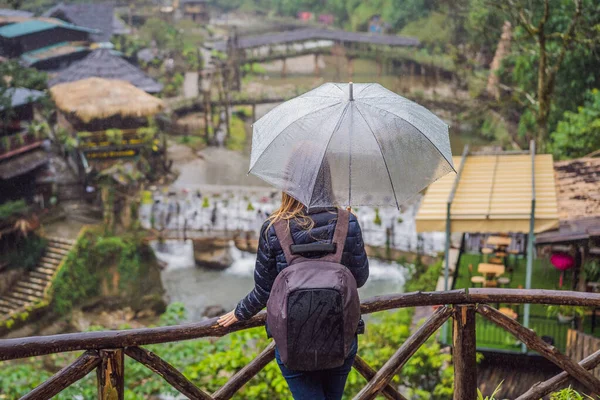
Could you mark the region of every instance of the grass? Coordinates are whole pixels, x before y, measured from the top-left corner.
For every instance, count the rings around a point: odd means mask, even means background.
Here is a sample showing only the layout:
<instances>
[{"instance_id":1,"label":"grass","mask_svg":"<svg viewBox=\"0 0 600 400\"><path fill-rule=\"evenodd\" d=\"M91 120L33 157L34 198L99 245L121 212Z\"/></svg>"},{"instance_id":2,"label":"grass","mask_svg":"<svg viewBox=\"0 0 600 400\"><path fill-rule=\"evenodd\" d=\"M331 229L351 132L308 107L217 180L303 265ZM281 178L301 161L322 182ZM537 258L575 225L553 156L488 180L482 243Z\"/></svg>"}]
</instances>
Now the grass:
<instances>
[{"instance_id":1,"label":"grass","mask_svg":"<svg viewBox=\"0 0 600 400\"><path fill-rule=\"evenodd\" d=\"M176 139L177 143L186 145L196 151L200 150L206 147L206 141L204 137L202 136L190 135L186 135L188 136L178 136Z\"/></svg>"},{"instance_id":2,"label":"grass","mask_svg":"<svg viewBox=\"0 0 600 400\"><path fill-rule=\"evenodd\" d=\"M244 121L238 117L234 113L230 121L230 134L225 144L228 149L236 151L243 151L246 145L246 131Z\"/></svg>"},{"instance_id":3,"label":"grass","mask_svg":"<svg viewBox=\"0 0 600 400\"><path fill-rule=\"evenodd\" d=\"M547 317L547 306L540 304L532 304L530 308L531 322L530 327L540 336L548 336L553 338L555 346L562 350L565 348L568 325L559 324L556 319ZM477 344L479 348L485 348L518 351L519 347L514 337L499 327L481 318L477 323ZM548 261L538 259L533 262L532 289L559 289L560 272L551 266ZM477 266L481 261L479 254L462 254L454 286L456 289L472 287L469 274L469 264L473 265L473 274L478 276ZM526 271L526 257L515 258L511 257L508 265L516 265L512 277L507 274L511 279L509 287L514 288L525 287ZM572 287L572 275L566 272L562 289L567 290ZM524 311L524 305L511 306L517 312L521 323ZM500 306L509 306L500 304Z\"/></svg>"}]
</instances>

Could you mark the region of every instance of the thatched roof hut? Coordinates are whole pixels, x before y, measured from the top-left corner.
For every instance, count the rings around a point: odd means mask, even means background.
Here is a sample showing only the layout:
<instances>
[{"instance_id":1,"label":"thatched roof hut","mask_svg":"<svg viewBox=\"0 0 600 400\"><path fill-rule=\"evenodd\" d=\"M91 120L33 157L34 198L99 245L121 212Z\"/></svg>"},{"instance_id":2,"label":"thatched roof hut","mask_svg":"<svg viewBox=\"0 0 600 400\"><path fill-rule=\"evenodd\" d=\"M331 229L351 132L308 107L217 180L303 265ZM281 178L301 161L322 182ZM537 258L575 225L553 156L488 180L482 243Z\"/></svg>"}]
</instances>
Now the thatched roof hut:
<instances>
[{"instance_id":1,"label":"thatched roof hut","mask_svg":"<svg viewBox=\"0 0 600 400\"><path fill-rule=\"evenodd\" d=\"M108 49L99 49L94 51L82 60L73 64L49 81L48 85L51 87L61 83L72 82L92 77L96 77L108 79L119 79L129 82L138 88L150 93L159 93L164 86L148 76L141 70L122 58L114 54Z\"/></svg>"},{"instance_id":2,"label":"thatched roof hut","mask_svg":"<svg viewBox=\"0 0 600 400\"><path fill-rule=\"evenodd\" d=\"M137 88L127 81L103 79L94 77L68 83L58 84L50 89L51 95L55 102L57 107L67 118L74 117L85 124L89 124L93 121L112 119L137 119L150 117L162 111L164 107L163 101ZM112 126L117 128L120 126Z\"/></svg>"}]
</instances>

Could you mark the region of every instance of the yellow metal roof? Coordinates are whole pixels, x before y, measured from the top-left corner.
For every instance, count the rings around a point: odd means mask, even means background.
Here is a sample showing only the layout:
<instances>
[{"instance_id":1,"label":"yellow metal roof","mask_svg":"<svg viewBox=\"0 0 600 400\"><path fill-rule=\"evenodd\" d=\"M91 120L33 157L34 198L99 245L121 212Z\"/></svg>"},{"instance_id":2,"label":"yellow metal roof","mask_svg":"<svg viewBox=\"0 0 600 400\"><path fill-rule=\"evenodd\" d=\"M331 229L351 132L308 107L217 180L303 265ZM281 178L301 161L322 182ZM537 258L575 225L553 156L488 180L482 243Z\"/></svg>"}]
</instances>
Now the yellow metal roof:
<instances>
[{"instance_id":1,"label":"yellow metal roof","mask_svg":"<svg viewBox=\"0 0 600 400\"><path fill-rule=\"evenodd\" d=\"M520 154L516 155L501 154L499 155L477 155L467 156L451 208L451 232L528 232L531 208L532 180L531 155ZM559 223L552 155L543 154L535 156L535 188L536 198L535 221L535 231L540 232L557 228ZM445 231L447 203L456 178L456 174L449 174L430 186L425 195L416 218L417 232ZM463 157L454 157L454 165L460 165Z\"/></svg>"}]
</instances>

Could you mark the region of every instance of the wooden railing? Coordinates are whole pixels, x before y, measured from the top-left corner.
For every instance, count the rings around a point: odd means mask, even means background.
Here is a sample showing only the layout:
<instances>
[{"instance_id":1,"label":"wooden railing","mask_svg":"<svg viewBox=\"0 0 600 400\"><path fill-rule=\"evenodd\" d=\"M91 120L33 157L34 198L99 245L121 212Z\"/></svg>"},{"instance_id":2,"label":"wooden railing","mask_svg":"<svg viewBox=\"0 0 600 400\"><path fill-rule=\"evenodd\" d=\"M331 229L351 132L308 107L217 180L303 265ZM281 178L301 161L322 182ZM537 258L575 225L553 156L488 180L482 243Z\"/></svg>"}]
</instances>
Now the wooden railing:
<instances>
[{"instance_id":1,"label":"wooden railing","mask_svg":"<svg viewBox=\"0 0 600 400\"><path fill-rule=\"evenodd\" d=\"M379 371L374 370L358 355L353 366L368 382L354 399L372 399L380 394L389 399L405 399L390 382L409 359L448 319L453 321L454 399L467 400L476 398L477 377L476 370L476 313L481 315L521 340L529 349L537 352L561 368L563 372L548 380L535 385L516 399L521 400L537 400L563 386L572 378L578 381L593 395L600 395L600 381L590 371L600 363L600 350L577 363L540 338L533 332L488 305L496 303L573 305L596 307L600 306L600 294L563 291L499 289L473 289L441 292L421 292L375 297L364 301L361 306L363 314L398 308L420 306L441 306L401 346ZM191 399L214 400L229 399L274 358L275 343L269 344L257 357L231 377L227 383L212 395L197 387L171 365L158 356L140 346L206 337L222 336L232 332L263 325L265 321L264 312L247 321L239 322L228 328L216 326L216 319L176 326L118 331L92 332L0 340L0 360L9 360L72 351L86 351L76 360L21 399L49 399L96 369L99 399L123 399L124 387L124 354L144 365L159 375L174 388Z\"/></svg>"},{"instance_id":2,"label":"wooden railing","mask_svg":"<svg viewBox=\"0 0 600 400\"><path fill-rule=\"evenodd\" d=\"M24 131L5 136L0 137L0 155L13 152L17 153L17 149L18 150L26 146L30 146L34 144L41 144L42 138L36 136L32 134L27 131Z\"/></svg>"}]
</instances>

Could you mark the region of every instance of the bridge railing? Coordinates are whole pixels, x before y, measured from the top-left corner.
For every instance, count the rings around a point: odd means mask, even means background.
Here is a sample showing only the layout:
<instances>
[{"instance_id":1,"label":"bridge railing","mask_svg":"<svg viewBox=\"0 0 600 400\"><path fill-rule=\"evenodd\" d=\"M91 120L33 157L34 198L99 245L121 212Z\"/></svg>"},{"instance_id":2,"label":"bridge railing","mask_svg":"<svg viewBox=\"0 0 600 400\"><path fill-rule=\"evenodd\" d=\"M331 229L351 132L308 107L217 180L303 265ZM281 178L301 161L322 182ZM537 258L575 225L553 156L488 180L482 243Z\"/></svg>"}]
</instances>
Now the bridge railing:
<instances>
[{"instance_id":1,"label":"bridge railing","mask_svg":"<svg viewBox=\"0 0 600 400\"><path fill-rule=\"evenodd\" d=\"M532 331L488 305L496 303L523 304L547 304L600 307L600 294L562 291L501 289L473 289L441 292L420 292L374 297L363 302L361 306L363 314L399 308L421 306L439 306L435 312L409 337L378 372L373 369L358 355L353 366L368 382L354 399L374 399L378 394L390 399L405 399L391 383L394 376L399 373L411 356L448 320L452 320L453 328L454 399L475 399L477 382L476 353L476 313L515 336L530 349L537 352L558 366L563 372L544 382L536 384L517 400L537 400L565 385L570 378L577 380L593 394L600 395L600 381L589 371L600 364L600 350L577 363L540 338ZM96 369L100 400L124 399L124 355L128 356L158 374L171 386L189 398L207 400L230 398L274 358L275 344L271 343L253 360L231 377L227 383L211 395L195 385L170 364L141 346L153 344L225 335L232 332L264 325L265 317L264 312L247 321L239 322L228 328L218 326L215 319L185 325L115 331L92 332L0 340L0 360L9 360L72 351L85 351L76 361L61 370L21 399L49 399Z\"/></svg>"}]
</instances>

